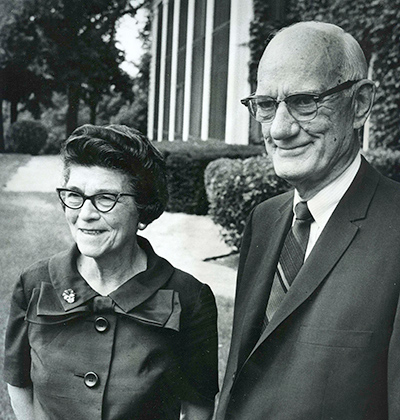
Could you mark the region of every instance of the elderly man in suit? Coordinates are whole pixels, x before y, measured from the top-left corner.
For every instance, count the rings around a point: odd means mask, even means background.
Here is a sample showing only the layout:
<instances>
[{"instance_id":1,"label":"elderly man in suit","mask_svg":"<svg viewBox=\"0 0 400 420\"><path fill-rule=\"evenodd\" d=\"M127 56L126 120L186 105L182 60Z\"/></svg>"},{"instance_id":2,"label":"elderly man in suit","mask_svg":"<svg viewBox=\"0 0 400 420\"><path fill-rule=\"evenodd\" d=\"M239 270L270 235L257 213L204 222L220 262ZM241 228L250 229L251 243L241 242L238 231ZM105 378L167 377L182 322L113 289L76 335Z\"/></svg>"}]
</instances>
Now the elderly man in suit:
<instances>
[{"instance_id":1,"label":"elderly man in suit","mask_svg":"<svg viewBox=\"0 0 400 420\"><path fill-rule=\"evenodd\" d=\"M232 342L224 383L216 416L217 420L396 420L400 419L400 185L377 173L360 154L359 132L371 111L375 86L367 77L367 64L361 48L354 38L337 26L319 22L301 22L280 31L267 46L259 65L257 92L242 101L261 125L267 151L271 158L277 175L288 181L295 189L266 201L256 207L251 214L243 237L238 275Z\"/></svg>"}]
</instances>

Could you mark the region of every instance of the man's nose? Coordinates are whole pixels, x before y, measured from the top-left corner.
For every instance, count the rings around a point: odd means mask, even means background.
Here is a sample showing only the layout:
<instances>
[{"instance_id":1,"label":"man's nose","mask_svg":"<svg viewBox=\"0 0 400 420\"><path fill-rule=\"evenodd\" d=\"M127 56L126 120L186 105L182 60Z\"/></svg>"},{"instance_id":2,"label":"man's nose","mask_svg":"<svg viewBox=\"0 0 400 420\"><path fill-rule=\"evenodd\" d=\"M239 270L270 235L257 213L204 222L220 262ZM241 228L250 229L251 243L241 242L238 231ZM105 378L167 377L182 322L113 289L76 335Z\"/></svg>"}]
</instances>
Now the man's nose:
<instances>
[{"instance_id":1,"label":"man's nose","mask_svg":"<svg viewBox=\"0 0 400 420\"><path fill-rule=\"evenodd\" d=\"M100 216L99 212L94 206L90 199L86 199L83 204L84 205L80 208L80 212L79 215L81 218L86 220L91 219L98 219Z\"/></svg>"},{"instance_id":2,"label":"man's nose","mask_svg":"<svg viewBox=\"0 0 400 420\"><path fill-rule=\"evenodd\" d=\"M295 135L299 132L300 128L298 123L289 112L286 102L280 102L277 108L275 116L271 124L270 129L270 134L273 139L278 140L283 140L291 137Z\"/></svg>"}]
</instances>

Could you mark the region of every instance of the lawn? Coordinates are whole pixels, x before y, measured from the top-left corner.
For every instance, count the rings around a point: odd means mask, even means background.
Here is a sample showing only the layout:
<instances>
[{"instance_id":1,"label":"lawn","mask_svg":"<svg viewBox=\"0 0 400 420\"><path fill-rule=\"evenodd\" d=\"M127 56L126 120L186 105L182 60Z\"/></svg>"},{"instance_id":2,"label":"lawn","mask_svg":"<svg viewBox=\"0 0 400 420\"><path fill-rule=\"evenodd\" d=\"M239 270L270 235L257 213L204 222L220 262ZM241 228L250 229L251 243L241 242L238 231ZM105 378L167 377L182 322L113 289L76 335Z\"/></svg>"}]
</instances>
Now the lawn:
<instances>
[{"instance_id":1,"label":"lawn","mask_svg":"<svg viewBox=\"0 0 400 420\"><path fill-rule=\"evenodd\" d=\"M4 191L3 187L20 166L28 161L29 157L25 155L0 155L0 230L1 234L0 249L0 348L0 365L3 366L3 356L4 338L9 306L9 301L13 286L20 271L37 260L47 257L66 248L72 241L65 223L62 210L54 193L17 193ZM233 304L233 300L217 296L217 302L219 313L219 324L220 380L222 379L229 347ZM0 420L15 420L10 407L5 384L0 380Z\"/></svg>"}]
</instances>

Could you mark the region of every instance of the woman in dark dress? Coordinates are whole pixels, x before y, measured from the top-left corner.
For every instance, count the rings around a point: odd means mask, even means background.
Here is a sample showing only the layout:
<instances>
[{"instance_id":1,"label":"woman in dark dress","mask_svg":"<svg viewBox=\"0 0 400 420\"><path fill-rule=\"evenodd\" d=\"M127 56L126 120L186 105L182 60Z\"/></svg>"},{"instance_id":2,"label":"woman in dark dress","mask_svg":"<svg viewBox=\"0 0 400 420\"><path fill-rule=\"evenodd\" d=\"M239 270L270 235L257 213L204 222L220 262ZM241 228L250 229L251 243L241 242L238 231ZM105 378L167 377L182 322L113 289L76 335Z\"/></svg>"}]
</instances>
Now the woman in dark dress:
<instances>
[{"instance_id":1,"label":"woman in dark dress","mask_svg":"<svg viewBox=\"0 0 400 420\"><path fill-rule=\"evenodd\" d=\"M6 339L4 372L12 404L18 420L146 420L193 419L211 419L217 390L217 334L215 301L211 289L188 274L177 269L156 254L147 240L137 235L137 230L143 228L161 215L168 200L164 162L160 153L141 133L128 127L115 125L104 127L86 125L75 130L66 142L63 152L64 186L57 191L75 244L71 249L35 264L23 272L14 290Z\"/></svg>"}]
</instances>

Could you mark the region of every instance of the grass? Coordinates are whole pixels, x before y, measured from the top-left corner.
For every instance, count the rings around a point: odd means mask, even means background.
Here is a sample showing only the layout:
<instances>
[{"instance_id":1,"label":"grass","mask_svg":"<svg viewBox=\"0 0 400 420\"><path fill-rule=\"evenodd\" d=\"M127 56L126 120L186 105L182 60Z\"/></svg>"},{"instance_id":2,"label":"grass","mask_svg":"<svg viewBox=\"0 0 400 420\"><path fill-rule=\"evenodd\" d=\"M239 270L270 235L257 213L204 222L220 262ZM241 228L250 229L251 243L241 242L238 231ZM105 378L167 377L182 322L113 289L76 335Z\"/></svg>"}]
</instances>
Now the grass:
<instances>
[{"instance_id":1,"label":"grass","mask_svg":"<svg viewBox=\"0 0 400 420\"><path fill-rule=\"evenodd\" d=\"M12 193L2 191L0 195L0 206L1 210L0 227L2 234L2 240L0 244L0 266L1 270L0 285L0 345L1 349L0 358L0 364L3 365L3 357L4 337L8 313L11 292L20 270L38 260L44 258L64 249L69 242L69 238L63 215L56 198L53 194L39 193ZM5 420L14 419L9 403L5 384L1 381L0 396L0 419Z\"/></svg>"},{"instance_id":2,"label":"grass","mask_svg":"<svg viewBox=\"0 0 400 420\"><path fill-rule=\"evenodd\" d=\"M229 351L231 334L232 327L233 309L233 299L228 298L221 296L216 296L216 301L218 309L218 324L219 346L219 376L220 388L222 385L223 378L226 368L226 364Z\"/></svg>"},{"instance_id":3,"label":"grass","mask_svg":"<svg viewBox=\"0 0 400 420\"><path fill-rule=\"evenodd\" d=\"M1 191L0 196L0 230L1 234L0 251L0 365L3 366L3 357L4 339L9 307L9 302L13 286L20 271L36 261L54 254L64 249L72 242L58 201L54 193L21 193ZM219 314L218 326L219 332L219 354L220 382L222 380L228 354L232 320L233 303L231 299L217 296L217 302ZM0 191L18 168L29 160L29 155L0 155ZM0 420L15 420L10 406L5 383L0 380Z\"/></svg>"}]
</instances>

